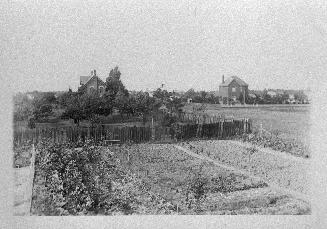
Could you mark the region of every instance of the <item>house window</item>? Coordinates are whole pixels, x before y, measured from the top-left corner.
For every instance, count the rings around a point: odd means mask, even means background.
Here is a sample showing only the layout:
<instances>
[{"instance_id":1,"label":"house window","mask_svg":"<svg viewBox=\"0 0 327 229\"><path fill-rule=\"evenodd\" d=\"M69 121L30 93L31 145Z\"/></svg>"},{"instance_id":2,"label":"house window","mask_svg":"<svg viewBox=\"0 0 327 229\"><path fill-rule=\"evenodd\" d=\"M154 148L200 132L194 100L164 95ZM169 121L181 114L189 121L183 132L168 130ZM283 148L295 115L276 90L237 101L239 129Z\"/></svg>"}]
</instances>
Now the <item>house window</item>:
<instances>
[{"instance_id":1,"label":"house window","mask_svg":"<svg viewBox=\"0 0 327 229\"><path fill-rule=\"evenodd\" d=\"M95 91L95 90L94 86L90 86L89 89L89 93L91 93Z\"/></svg>"},{"instance_id":2,"label":"house window","mask_svg":"<svg viewBox=\"0 0 327 229\"><path fill-rule=\"evenodd\" d=\"M234 87L232 87L232 92L236 92L236 88Z\"/></svg>"}]
</instances>

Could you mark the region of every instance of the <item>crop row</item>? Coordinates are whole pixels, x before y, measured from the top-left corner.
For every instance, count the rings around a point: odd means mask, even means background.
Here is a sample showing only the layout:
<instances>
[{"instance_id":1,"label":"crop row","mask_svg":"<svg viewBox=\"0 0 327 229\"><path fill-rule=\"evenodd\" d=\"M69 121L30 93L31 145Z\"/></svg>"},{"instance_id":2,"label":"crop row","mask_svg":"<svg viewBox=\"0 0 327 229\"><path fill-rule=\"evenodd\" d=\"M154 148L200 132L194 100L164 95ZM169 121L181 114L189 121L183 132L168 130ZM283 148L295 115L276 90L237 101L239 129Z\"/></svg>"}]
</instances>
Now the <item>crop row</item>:
<instances>
[{"instance_id":1,"label":"crop row","mask_svg":"<svg viewBox=\"0 0 327 229\"><path fill-rule=\"evenodd\" d=\"M252 174L261 177L267 182L276 184L282 187L291 189L305 193L308 185L307 184L306 164L299 162L286 160L277 156L261 152L253 148L248 148L232 144L227 141L220 141L214 140L204 141L196 141L181 143L180 144L196 153L204 155L218 161L235 167L247 171Z\"/></svg>"}]
</instances>

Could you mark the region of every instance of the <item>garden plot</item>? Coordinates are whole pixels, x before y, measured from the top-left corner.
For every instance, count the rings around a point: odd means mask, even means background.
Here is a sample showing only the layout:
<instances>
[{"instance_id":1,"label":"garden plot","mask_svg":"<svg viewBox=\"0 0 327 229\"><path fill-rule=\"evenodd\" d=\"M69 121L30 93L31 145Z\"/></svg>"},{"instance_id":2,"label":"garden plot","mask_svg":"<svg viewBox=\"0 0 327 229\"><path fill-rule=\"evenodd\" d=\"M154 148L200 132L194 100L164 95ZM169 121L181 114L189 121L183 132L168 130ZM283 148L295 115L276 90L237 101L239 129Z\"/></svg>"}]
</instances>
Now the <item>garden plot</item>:
<instances>
[{"instance_id":1,"label":"garden plot","mask_svg":"<svg viewBox=\"0 0 327 229\"><path fill-rule=\"evenodd\" d=\"M234 172L229 169L190 155L170 144L140 144L101 146L91 142L77 144L73 143L57 144L45 141L37 146L38 152L36 156L34 185L32 203L31 214L36 215L99 215L136 214L140 215L153 214L310 214L310 206L305 202L296 199L280 191L272 190L265 182L247 175Z\"/></svg>"},{"instance_id":2,"label":"garden plot","mask_svg":"<svg viewBox=\"0 0 327 229\"><path fill-rule=\"evenodd\" d=\"M186 143L180 143L180 145L200 155L204 155L217 161L246 171L254 175L261 177L264 181L275 184L281 187L289 189L306 194L308 193L308 181L307 174L309 163L291 160L287 160L274 155L262 152L255 149L233 144L231 142L227 141L209 140L211 141L194 141Z\"/></svg>"},{"instance_id":3,"label":"garden plot","mask_svg":"<svg viewBox=\"0 0 327 229\"><path fill-rule=\"evenodd\" d=\"M110 150L114 152L123 167L132 172L137 174L140 179L150 187L151 191L160 195L167 201L174 205L179 214L276 214L306 214L310 211L308 204L300 200L293 199L289 196L270 190L265 183L255 180L243 175L239 175L202 160L192 157L170 145L164 144L159 145L151 144L140 144L131 146L117 147L112 147Z\"/></svg>"}]
</instances>

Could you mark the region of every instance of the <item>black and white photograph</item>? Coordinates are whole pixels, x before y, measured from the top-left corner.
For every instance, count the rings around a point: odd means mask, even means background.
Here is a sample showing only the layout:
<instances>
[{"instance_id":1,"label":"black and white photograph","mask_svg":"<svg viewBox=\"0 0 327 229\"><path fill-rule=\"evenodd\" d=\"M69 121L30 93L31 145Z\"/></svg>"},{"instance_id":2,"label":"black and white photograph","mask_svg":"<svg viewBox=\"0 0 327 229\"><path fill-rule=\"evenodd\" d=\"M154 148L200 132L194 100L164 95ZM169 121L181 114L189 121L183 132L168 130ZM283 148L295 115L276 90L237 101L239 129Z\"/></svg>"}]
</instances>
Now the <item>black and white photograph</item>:
<instances>
[{"instance_id":1,"label":"black and white photograph","mask_svg":"<svg viewBox=\"0 0 327 229\"><path fill-rule=\"evenodd\" d=\"M312 191L314 178L312 158L316 157L312 146L313 100L320 77L326 75L327 39L327 4L323 1L144 1L81 1L6 1L2 13L3 81L8 78L11 113L10 167L12 171L12 216L25 217L55 216L77 220L81 217L103 217L109 221L121 217L125 220L138 216L202 217L235 216L234 222L241 216L297 216L300 221L313 215ZM303 227L287 227L280 228L312 228L308 225Z\"/></svg>"}]
</instances>

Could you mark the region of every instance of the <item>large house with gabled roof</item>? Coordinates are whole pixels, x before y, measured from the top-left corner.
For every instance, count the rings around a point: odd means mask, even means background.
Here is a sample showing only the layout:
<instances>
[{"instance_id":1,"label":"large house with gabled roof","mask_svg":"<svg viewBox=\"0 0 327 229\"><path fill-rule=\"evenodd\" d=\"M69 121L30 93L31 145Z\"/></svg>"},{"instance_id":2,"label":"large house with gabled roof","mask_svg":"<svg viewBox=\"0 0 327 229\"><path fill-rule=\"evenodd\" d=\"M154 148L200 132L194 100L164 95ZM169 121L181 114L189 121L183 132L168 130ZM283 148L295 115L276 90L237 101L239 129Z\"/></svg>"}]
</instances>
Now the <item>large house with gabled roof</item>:
<instances>
[{"instance_id":1,"label":"large house with gabled roof","mask_svg":"<svg viewBox=\"0 0 327 229\"><path fill-rule=\"evenodd\" d=\"M245 104L246 99L248 96L248 84L238 77L236 76L232 76L225 80L223 75L222 78L222 82L219 86L219 96L221 97L223 105L224 104L230 104L233 102L239 102Z\"/></svg>"},{"instance_id":2,"label":"large house with gabled roof","mask_svg":"<svg viewBox=\"0 0 327 229\"><path fill-rule=\"evenodd\" d=\"M93 70L89 76L80 76L80 86L78 89L78 91L80 91L84 92L88 94L92 94L94 93L98 95L98 96L102 96L104 94L106 85L105 82L100 79L96 74L96 70Z\"/></svg>"}]
</instances>

